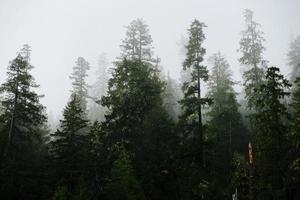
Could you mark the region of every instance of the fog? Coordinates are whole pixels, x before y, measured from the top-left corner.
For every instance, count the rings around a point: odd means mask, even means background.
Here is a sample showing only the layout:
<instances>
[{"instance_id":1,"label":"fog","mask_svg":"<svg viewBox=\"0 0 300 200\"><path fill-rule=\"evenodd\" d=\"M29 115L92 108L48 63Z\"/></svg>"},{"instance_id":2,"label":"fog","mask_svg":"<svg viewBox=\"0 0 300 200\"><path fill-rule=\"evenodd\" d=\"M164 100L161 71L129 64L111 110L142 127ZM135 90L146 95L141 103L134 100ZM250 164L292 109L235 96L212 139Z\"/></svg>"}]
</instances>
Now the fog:
<instances>
[{"instance_id":1,"label":"fog","mask_svg":"<svg viewBox=\"0 0 300 200\"><path fill-rule=\"evenodd\" d=\"M237 50L239 46L240 33L244 28L243 9L248 8L254 11L254 20L262 25L262 29L265 34L266 46L265 58L273 65L280 67L284 74L288 75L289 69L287 65L286 56L290 40L300 32L300 1L296 0L228 0L224 1L210 0L152 0L148 1L142 0L112 0L108 1L100 0L29 0L25 1L9 0L0 0L0 84L5 80L8 63L16 56L16 52L26 43L30 45L32 50L31 62L35 67L32 72L40 86L39 92L45 95L41 102L47 106L47 111L59 116L70 95L71 83L69 76L78 56L82 56L89 61L91 68L89 82L92 83L95 78L93 74L97 68L98 57L102 52L106 53L109 61L114 61L120 52L119 46L125 34L125 26L137 18L142 18L149 26L153 41L155 55L161 58L161 64L166 72L170 73L173 78L178 79L183 58L180 52L182 38L185 38L186 31L193 19L197 19L207 24L205 46L207 50L206 59L215 52L220 51L225 55L231 66L235 80L241 80L241 67L237 60L239 56Z\"/></svg>"}]
</instances>

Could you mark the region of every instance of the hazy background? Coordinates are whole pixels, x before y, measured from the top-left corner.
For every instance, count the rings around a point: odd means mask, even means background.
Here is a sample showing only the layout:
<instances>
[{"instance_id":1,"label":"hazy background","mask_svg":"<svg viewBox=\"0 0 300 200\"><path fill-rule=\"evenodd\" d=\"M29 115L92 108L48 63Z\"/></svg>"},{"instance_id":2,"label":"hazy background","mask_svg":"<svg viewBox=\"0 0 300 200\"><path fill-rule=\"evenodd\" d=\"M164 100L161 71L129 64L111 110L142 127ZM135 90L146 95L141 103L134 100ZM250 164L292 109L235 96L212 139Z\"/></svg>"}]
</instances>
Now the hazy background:
<instances>
[{"instance_id":1,"label":"hazy background","mask_svg":"<svg viewBox=\"0 0 300 200\"><path fill-rule=\"evenodd\" d=\"M119 54L121 41L125 34L125 26L137 18L143 18L149 26L153 41L155 55L160 56L162 66L173 78L178 79L183 57L180 53L180 42L185 35L186 31L193 19L197 18L208 26L205 30L206 36L205 45L207 49L206 58L220 50L227 58L234 73L235 80L241 80L241 70L237 61L240 33L244 26L243 9L248 8L254 11L254 20L260 23L265 34L266 41L265 45L267 49L264 57L273 65L279 66L286 75L289 71L286 55L290 40L300 32L300 0L294 0L105 0L0 0L0 83L4 82L7 65L14 57L23 44L28 43L32 49L32 63L35 67L32 73L41 87L39 92L46 95L41 102L56 116L60 115L70 95L71 82L69 76L78 56L82 56L91 63L90 83L94 80L93 72L96 70L98 57L101 53L106 52L109 61L113 61Z\"/></svg>"}]
</instances>

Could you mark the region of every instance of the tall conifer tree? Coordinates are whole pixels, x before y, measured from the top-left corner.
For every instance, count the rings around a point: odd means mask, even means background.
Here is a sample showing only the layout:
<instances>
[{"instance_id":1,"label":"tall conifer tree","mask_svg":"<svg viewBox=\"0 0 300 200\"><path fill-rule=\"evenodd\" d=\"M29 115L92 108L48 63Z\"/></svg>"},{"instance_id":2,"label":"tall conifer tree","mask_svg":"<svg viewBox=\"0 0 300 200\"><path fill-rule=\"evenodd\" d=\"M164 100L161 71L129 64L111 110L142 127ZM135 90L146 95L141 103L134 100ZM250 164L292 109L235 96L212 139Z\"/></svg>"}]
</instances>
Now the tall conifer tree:
<instances>
[{"instance_id":1,"label":"tall conifer tree","mask_svg":"<svg viewBox=\"0 0 300 200\"><path fill-rule=\"evenodd\" d=\"M188 30L189 41L186 47L187 51L186 54L186 58L183 64L183 69L186 70L191 69L191 79L183 84L182 88L184 95L183 99L180 102L184 113L180 116L180 120L183 125L183 135L189 135L189 137L195 138L197 142L193 145L197 145L197 153L196 158L200 163L204 164L203 150L204 146L203 137L203 133L202 106L208 104L211 100L208 98L203 98L201 95L201 80L205 82L208 80L208 71L205 66L201 64L203 61L203 57L206 51L203 47L203 42L205 38L203 28L206 27L204 23L199 22L198 20L194 20Z\"/></svg>"},{"instance_id":2,"label":"tall conifer tree","mask_svg":"<svg viewBox=\"0 0 300 200\"><path fill-rule=\"evenodd\" d=\"M89 63L84 59L85 58L79 57L76 62L76 65L73 67L73 71L70 77L71 80L73 80L72 84L73 88L72 89L72 93L76 94L79 99L80 97L81 101L81 105L84 111L86 111L87 107L87 98L89 97L88 92L89 85L88 85L86 81L86 77L88 76L87 72L90 68L90 67Z\"/></svg>"},{"instance_id":3,"label":"tall conifer tree","mask_svg":"<svg viewBox=\"0 0 300 200\"><path fill-rule=\"evenodd\" d=\"M245 146L247 145L247 132L244 126L243 126L238 104L236 98L236 94L233 87L235 83L232 79L232 73L229 68L229 65L224 56L220 52L212 55L209 59L212 66L211 73L208 85L208 96L213 99L213 102L208 113L209 120L208 133L208 141L211 145L211 148L209 152L210 169L214 175L213 181L215 185L215 196L220 195L219 198L229 198L228 194L230 194L230 179L233 174L233 155L236 153L244 153Z\"/></svg>"},{"instance_id":4,"label":"tall conifer tree","mask_svg":"<svg viewBox=\"0 0 300 200\"><path fill-rule=\"evenodd\" d=\"M159 60L157 57L155 60L153 53L153 48L152 43L153 41L151 35L150 36L148 25L141 19L136 19L131 22L129 26L126 26L127 32L126 30L126 35L125 39L122 40L122 45L120 45L121 49L121 59L139 60L148 64L151 64L152 66L156 66Z\"/></svg>"},{"instance_id":5,"label":"tall conifer tree","mask_svg":"<svg viewBox=\"0 0 300 200\"><path fill-rule=\"evenodd\" d=\"M246 25L246 29L242 31L242 37L239 43L240 47L239 51L242 54L238 61L243 65L247 67L247 68L243 75L246 99L247 99L248 108L252 109L255 101L259 94L254 92L254 88L258 87L263 82L264 76L264 67L266 63L263 59L263 53L265 49L263 43L265 40L263 36L263 32L259 29L261 25L253 20L253 12L247 8L244 12L245 21Z\"/></svg>"},{"instance_id":6,"label":"tall conifer tree","mask_svg":"<svg viewBox=\"0 0 300 200\"><path fill-rule=\"evenodd\" d=\"M18 53L17 57L9 64L7 74L7 79L0 87L0 92L4 95L1 103L3 107L3 112L0 117L3 126L0 131L1 135L1 187L1 193L6 198L19 198L24 199L33 197L28 187L37 187L27 183L25 177L33 184L36 180L33 179L33 173L34 161L37 155L33 146L36 141L40 141L42 137L41 133L39 129L46 121L46 117L44 111L45 107L40 104L39 100L42 96L37 94L34 90L40 86L35 83L34 78L30 73L30 71L33 67L29 62L30 58L30 54L25 54L28 56L24 56L24 54ZM30 53L30 48L28 45L24 45L28 51Z\"/></svg>"},{"instance_id":7,"label":"tall conifer tree","mask_svg":"<svg viewBox=\"0 0 300 200\"><path fill-rule=\"evenodd\" d=\"M52 136L53 139L50 144L50 153L54 163L54 167L56 168L58 181L57 183L61 183L66 185L69 192L74 192L76 186L79 182L79 178L83 175L84 170L86 170L87 158L90 156L87 154L88 146L88 139L87 135L88 131L88 122L86 118L84 110L82 109L82 105L81 98L76 94L72 94L70 100L63 113L63 118L60 122L60 127Z\"/></svg>"},{"instance_id":8,"label":"tall conifer tree","mask_svg":"<svg viewBox=\"0 0 300 200\"><path fill-rule=\"evenodd\" d=\"M263 188L258 188L259 191L267 190L268 196L277 199L281 199L278 192L284 188L284 175L287 168L287 152L288 148L287 135L288 130L286 121L288 114L285 104L282 102L289 94L288 90L291 86L285 77L279 73L279 69L275 67L271 67L267 69L265 76L266 81L254 90L260 93L255 103L255 107L258 112L254 116L258 132L255 135L255 150L257 170L260 178L255 181L260 181L258 186L262 184Z\"/></svg>"}]
</instances>

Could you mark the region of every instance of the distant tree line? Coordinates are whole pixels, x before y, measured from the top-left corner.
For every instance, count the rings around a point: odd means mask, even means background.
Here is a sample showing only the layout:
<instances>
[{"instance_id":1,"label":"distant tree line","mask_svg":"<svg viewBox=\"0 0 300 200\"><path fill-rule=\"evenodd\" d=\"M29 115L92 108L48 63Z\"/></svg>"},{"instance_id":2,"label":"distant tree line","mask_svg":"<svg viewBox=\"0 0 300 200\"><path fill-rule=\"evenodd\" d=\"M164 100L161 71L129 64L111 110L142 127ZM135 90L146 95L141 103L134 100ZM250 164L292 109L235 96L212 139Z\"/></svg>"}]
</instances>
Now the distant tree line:
<instances>
[{"instance_id":1,"label":"distant tree line","mask_svg":"<svg viewBox=\"0 0 300 200\"><path fill-rule=\"evenodd\" d=\"M142 19L133 20L126 28L126 37L122 40L120 56L113 62L113 66L101 55L95 83L91 86L87 84L87 75L91 65L82 57L78 58L71 74L72 86L70 98L63 111L63 115L56 130L51 130L47 124L47 118L45 108L40 102L41 95L36 92L38 85L31 74L31 49L27 44L17 53L17 57L10 62L7 69L7 78L0 88L0 199L9 200L96 200L100 199L117 200L167 200L229 199L250 200L295 200L300 198L300 36L291 42L288 54L289 64L292 68L292 75L289 80L281 74L278 67L270 66L263 56L265 39L260 24L254 21L252 10L245 9L245 28L241 34L238 60L243 68L243 99L238 101L237 95L230 65L222 53L217 52L208 58L209 70L203 63L206 52L204 45L206 24L195 19L187 30L188 41L185 47L186 53L182 68L181 82L177 82L161 70L160 59L155 55L149 28ZM203 92L205 86L208 92Z\"/></svg>"}]
</instances>

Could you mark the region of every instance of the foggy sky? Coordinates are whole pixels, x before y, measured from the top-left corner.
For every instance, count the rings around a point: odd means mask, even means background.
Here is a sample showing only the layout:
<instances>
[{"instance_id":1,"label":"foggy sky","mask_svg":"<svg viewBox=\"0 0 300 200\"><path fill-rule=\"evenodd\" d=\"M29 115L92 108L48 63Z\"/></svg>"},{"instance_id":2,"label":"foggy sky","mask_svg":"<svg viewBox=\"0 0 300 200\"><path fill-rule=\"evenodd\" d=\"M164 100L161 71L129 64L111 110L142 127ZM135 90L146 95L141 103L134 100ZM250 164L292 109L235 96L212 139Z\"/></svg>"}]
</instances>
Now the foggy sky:
<instances>
[{"instance_id":1,"label":"foggy sky","mask_svg":"<svg viewBox=\"0 0 300 200\"><path fill-rule=\"evenodd\" d=\"M237 50L239 46L240 33L244 26L243 9L248 8L254 11L254 20L260 23L266 39L266 48L265 58L270 61L270 65L275 65L281 68L284 73L288 74L289 70L287 66L286 54L290 40L300 33L300 0L295 0L105 0L0 0L0 83L4 82L6 75L6 69L10 60L14 59L17 51L27 42L32 48L31 62L35 67L32 72L41 87L38 92L46 95L41 102L47 106L47 110L59 116L70 95L71 83L69 76L78 56L82 56L91 63L90 83L95 78L92 73L96 70L98 56L105 51L109 60L113 61L119 54L121 41L125 34L125 26L137 18L142 18L149 26L153 41L155 55L161 58L161 63L165 70L169 72L172 77L178 79L183 57L180 53L180 39L186 35L186 30L194 18L204 22L207 26L204 31L206 35L205 45L207 49L206 60L211 54L221 51L226 57L230 64L235 80L241 80L241 73Z\"/></svg>"}]
</instances>

